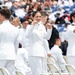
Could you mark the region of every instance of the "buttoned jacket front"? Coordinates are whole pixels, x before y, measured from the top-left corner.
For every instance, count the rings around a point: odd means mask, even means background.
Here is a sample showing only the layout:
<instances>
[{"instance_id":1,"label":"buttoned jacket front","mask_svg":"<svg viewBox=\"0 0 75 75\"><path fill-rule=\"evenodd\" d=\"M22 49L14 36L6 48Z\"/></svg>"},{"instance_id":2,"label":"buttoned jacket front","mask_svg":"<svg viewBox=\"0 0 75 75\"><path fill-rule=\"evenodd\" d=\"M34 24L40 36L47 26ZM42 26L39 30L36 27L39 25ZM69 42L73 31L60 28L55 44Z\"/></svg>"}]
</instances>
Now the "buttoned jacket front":
<instances>
[{"instance_id":1,"label":"buttoned jacket front","mask_svg":"<svg viewBox=\"0 0 75 75\"><path fill-rule=\"evenodd\" d=\"M29 51L28 49L29 53L29 56L34 56L45 57L46 55L46 51L44 45L44 39L48 40L50 38L52 29L47 29L47 33L45 27L42 23L43 22L40 22L34 26L32 24L30 27L26 32L25 36L28 38L29 38Z\"/></svg>"},{"instance_id":2,"label":"buttoned jacket front","mask_svg":"<svg viewBox=\"0 0 75 75\"><path fill-rule=\"evenodd\" d=\"M7 20L3 21L3 22L0 26L0 60L15 60L16 58L16 54L18 46L18 40L17 42L18 34L18 29L11 24L8 20Z\"/></svg>"}]
</instances>

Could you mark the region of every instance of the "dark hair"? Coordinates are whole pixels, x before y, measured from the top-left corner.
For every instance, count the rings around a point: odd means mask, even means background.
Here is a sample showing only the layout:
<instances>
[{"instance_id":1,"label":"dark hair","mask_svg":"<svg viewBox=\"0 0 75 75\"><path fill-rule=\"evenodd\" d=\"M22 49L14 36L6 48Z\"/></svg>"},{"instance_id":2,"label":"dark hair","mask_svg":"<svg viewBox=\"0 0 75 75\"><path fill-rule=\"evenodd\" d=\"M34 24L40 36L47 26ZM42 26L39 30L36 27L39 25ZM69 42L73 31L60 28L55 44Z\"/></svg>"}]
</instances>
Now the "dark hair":
<instances>
[{"instance_id":1,"label":"dark hair","mask_svg":"<svg viewBox=\"0 0 75 75\"><path fill-rule=\"evenodd\" d=\"M34 11L32 15L33 17L38 13L42 14L41 13L40 11Z\"/></svg>"},{"instance_id":2,"label":"dark hair","mask_svg":"<svg viewBox=\"0 0 75 75\"><path fill-rule=\"evenodd\" d=\"M49 19L49 15L45 12L41 12L41 15L44 17L48 16L47 17L47 22Z\"/></svg>"},{"instance_id":3,"label":"dark hair","mask_svg":"<svg viewBox=\"0 0 75 75\"><path fill-rule=\"evenodd\" d=\"M19 48L22 48L22 44L20 42L19 44Z\"/></svg>"},{"instance_id":4,"label":"dark hair","mask_svg":"<svg viewBox=\"0 0 75 75\"><path fill-rule=\"evenodd\" d=\"M1 16L2 14L6 19L10 19L11 13L12 12L8 9L1 9L0 12Z\"/></svg>"},{"instance_id":5,"label":"dark hair","mask_svg":"<svg viewBox=\"0 0 75 75\"><path fill-rule=\"evenodd\" d=\"M75 15L75 11L71 11L73 12L69 15L71 16L74 16Z\"/></svg>"},{"instance_id":6,"label":"dark hair","mask_svg":"<svg viewBox=\"0 0 75 75\"><path fill-rule=\"evenodd\" d=\"M59 38L60 40L60 37L56 37L54 40L54 45Z\"/></svg>"},{"instance_id":7,"label":"dark hair","mask_svg":"<svg viewBox=\"0 0 75 75\"><path fill-rule=\"evenodd\" d=\"M47 25L45 24L50 23L50 21L48 21L44 24Z\"/></svg>"},{"instance_id":8,"label":"dark hair","mask_svg":"<svg viewBox=\"0 0 75 75\"><path fill-rule=\"evenodd\" d=\"M31 24L33 20L32 18L28 18L29 25L30 24ZM30 22L30 20L31 20L31 21Z\"/></svg>"},{"instance_id":9,"label":"dark hair","mask_svg":"<svg viewBox=\"0 0 75 75\"><path fill-rule=\"evenodd\" d=\"M45 12L41 12L42 16L47 16L49 15Z\"/></svg>"},{"instance_id":10,"label":"dark hair","mask_svg":"<svg viewBox=\"0 0 75 75\"><path fill-rule=\"evenodd\" d=\"M28 19L24 19L20 22L22 23L26 21L28 21Z\"/></svg>"},{"instance_id":11,"label":"dark hair","mask_svg":"<svg viewBox=\"0 0 75 75\"><path fill-rule=\"evenodd\" d=\"M72 11L72 13L70 15L71 21L70 19L71 24L73 22L72 17L75 16L75 11Z\"/></svg>"}]
</instances>

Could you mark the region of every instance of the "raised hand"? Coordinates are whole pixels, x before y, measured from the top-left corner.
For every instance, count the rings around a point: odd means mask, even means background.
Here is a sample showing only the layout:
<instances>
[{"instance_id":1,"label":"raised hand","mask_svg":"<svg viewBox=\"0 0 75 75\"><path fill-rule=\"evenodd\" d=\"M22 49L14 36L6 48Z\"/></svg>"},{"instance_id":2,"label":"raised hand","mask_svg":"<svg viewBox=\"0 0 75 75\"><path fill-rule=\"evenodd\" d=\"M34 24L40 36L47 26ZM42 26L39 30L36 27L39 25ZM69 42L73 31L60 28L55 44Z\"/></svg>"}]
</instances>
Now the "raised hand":
<instances>
[{"instance_id":1,"label":"raised hand","mask_svg":"<svg viewBox=\"0 0 75 75\"><path fill-rule=\"evenodd\" d=\"M33 26L37 24L38 22L34 20L32 23Z\"/></svg>"}]
</instances>

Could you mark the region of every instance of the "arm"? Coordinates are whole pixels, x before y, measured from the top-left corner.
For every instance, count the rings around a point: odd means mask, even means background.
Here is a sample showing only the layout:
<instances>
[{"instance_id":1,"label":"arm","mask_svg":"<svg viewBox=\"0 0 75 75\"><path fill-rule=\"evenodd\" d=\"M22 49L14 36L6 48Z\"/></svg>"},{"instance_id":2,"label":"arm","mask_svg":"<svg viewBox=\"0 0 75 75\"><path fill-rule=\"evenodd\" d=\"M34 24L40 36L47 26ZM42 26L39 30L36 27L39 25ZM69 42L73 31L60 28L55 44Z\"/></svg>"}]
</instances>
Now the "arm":
<instances>
[{"instance_id":1,"label":"arm","mask_svg":"<svg viewBox=\"0 0 75 75\"><path fill-rule=\"evenodd\" d=\"M52 27L51 29L47 29L46 33L44 35L44 39L45 39L49 40L51 36L52 32Z\"/></svg>"},{"instance_id":2,"label":"arm","mask_svg":"<svg viewBox=\"0 0 75 75\"><path fill-rule=\"evenodd\" d=\"M52 25L46 25L46 29L44 25L44 28L43 26L44 34L43 38L49 40L51 36L52 32ZM46 30L47 27L47 32Z\"/></svg>"},{"instance_id":3,"label":"arm","mask_svg":"<svg viewBox=\"0 0 75 75\"><path fill-rule=\"evenodd\" d=\"M34 26L33 25L29 26L26 30L25 35L28 39L29 38L31 34L34 29Z\"/></svg>"},{"instance_id":4,"label":"arm","mask_svg":"<svg viewBox=\"0 0 75 75\"><path fill-rule=\"evenodd\" d=\"M27 27L25 34L25 35L27 38L31 36L30 35L34 29L34 28L37 23L37 21L33 21L31 25Z\"/></svg>"}]
</instances>

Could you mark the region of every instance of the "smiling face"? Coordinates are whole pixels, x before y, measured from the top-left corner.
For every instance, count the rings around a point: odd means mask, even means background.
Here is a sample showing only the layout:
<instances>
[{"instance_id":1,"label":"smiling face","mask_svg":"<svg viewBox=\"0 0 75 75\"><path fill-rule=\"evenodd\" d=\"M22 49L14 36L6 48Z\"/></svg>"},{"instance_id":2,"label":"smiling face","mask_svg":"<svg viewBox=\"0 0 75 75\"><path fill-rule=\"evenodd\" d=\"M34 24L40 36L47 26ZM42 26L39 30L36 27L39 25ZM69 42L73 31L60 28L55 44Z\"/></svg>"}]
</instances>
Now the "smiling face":
<instances>
[{"instance_id":1,"label":"smiling face","mask_svg":"<svg viewBox=\"0 0 75 75\"><path fill-rule=\"evenodd\" d=\"M34 17L33 19L37 21L37 22L41 21L41 13L39 12L37 12Z\"/></svg>"},{"instance_id":2,"label":"smiling face","mask_svg":"<svg viewBox=\"0 0 75 75\"><path fill-rule=\"evenodd\" d=\"M14 18L12 22L12 23L15 27L19 26L20 23L20 19L18 18Z\"/></svg>"}]
</instances>

